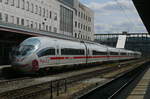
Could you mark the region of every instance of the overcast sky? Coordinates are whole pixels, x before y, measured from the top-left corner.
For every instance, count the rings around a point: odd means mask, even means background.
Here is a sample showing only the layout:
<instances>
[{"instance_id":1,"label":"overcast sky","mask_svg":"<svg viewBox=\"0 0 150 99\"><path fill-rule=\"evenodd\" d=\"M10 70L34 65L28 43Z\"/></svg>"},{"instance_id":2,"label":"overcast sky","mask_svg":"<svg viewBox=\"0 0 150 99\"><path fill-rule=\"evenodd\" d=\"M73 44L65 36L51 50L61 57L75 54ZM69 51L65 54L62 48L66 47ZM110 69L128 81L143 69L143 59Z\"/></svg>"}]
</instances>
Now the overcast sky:
<instances>
[{"instance_id":1,"label":"overcast sky","mask_svg":"<svg viewBox=\"0 0 150 99\"><path fill-rule=\"evenodd\" d=\"M90 8L95 12L95 33L115 33L124 31L131 32L141 33L142 32L147 32L147 31L142 22L132 2L132 0L80 0L82 3L86 5Z\"/></svg>"}]
</instances>

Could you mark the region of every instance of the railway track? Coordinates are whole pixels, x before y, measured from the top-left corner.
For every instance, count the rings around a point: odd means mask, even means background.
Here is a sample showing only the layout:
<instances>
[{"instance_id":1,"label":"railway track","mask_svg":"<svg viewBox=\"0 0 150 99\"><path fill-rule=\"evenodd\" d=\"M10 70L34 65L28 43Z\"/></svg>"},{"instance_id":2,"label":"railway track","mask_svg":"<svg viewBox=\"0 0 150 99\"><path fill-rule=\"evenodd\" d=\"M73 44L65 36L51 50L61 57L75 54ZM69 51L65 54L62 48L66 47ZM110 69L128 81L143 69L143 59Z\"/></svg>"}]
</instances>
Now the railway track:
<instances>
[{"instance_id":1,"label":"railway track","mask_svg":"<svg viewBox=\"0 0 150 99\"><path fill-rule=\"evenodd\" d=\"M78 97L77 99L93 99L94 96L94 99L99 99L100 96L101 98L102 99L115 99L116 95L117 97L119 93L137 78L141 73L145 71L148 67L149 62L146 63L143 63L142 66L137 67L134 69L130 70L127 72L121 75L120 75L114 79L103 85L99 86L94 89L90 90L90 91L83 95Z\"/></svg>"},{"instance_id":2,"label":"railway track","mask_svg":"<svg viewBox=\"0 0 150 99\"><path fill-rule=\"evenodd\" d=\"M67 90L67 88L73 84L77 83L78 81L82 81L82 80L97 76L103 74L110 72L115 71L118 69L123 68L127 66L127 64L133 63L137 63L137 61L124 63L121 65L125 65L120 67L116 66L108 67L102 69L89 72L83 73L78 74L69 76L70 75L68 75L64 77L62 77L49 81L38 84L35 84L28 86L20 88L17 88L13 90L5 91L0 93L0 98L3 99L30 99L31 97L35 97L41 95L43 93L52 93L50 94L49 94L51 98L53 97L53 93L56 93L58 96L61 91L62 93L62 89L65 93Z\"/></svg>"}]
</instances>

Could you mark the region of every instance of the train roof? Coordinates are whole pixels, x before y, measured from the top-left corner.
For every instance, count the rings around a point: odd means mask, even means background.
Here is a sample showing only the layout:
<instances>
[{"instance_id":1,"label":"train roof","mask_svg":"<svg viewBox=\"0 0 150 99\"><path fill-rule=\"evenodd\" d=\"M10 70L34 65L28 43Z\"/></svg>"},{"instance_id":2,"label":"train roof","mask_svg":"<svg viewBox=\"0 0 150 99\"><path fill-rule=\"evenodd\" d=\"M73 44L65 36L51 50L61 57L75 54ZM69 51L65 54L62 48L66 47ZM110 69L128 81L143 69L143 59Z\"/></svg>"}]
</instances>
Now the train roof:
<instances>
[{"instance_id":1,"label":"train roof","mask_svg":"<svg viewBox=\"0 0 150 99\"><path fill-rule=\"evenodd\" d=\"M62 45L61 44L62 48L64 43L68 43L69 45L73 47L75 43L76 47L78 46L79 48L78 43L80 43L92 44L105 48L103 49L108 48L110 50L117 52L117 51L126 52L133 53L134 52L139 53L141 52L129 50L125 49L123 49L112 47L105 45L103 45L99 43L88 41L79 41L71 40L61 39L49 37L43 36L39 36L41 37L30 37L32 38L36 38L43 41L47 42L48 41L56 41L60 40L59 44L60 42ZM71 42L68 42L69 41ZM74 44L71 44L72 43Z\"/></svg>"}]
</instances>

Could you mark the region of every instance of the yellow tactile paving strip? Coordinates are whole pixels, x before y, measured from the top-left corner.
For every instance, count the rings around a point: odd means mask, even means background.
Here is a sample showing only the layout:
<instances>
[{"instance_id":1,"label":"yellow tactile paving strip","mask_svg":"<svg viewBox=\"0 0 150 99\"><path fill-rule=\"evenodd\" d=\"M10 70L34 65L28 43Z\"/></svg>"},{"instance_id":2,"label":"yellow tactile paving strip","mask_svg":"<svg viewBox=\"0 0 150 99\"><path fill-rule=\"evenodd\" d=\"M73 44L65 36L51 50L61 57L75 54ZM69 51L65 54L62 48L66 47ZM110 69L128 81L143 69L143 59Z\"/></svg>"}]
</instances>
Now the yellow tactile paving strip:
<instances>
[{"instance_id":1,"label":"yellow tactile paving strip","mask_svg":"<svg viewBox=\"0 0 150 99\"><path fill-rule=\"evenodd\" d=\"M128 99L144 99L144 97L146 93L150 83L150 68L144 75L142 79L141 79L137 85L129 95L127 98Z\"/></svg>"}]
</instances>

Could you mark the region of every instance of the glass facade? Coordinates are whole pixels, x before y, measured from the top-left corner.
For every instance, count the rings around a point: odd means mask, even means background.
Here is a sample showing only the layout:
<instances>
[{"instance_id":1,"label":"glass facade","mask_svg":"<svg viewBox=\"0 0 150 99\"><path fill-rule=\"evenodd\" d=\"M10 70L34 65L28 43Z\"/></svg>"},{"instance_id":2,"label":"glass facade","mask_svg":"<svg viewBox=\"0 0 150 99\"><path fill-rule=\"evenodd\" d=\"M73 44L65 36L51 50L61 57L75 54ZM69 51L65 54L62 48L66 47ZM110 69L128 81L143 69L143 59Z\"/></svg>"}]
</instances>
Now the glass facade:
<instances>
[{"instance_id":1,"label":"glass facade","mask_svg":"<svg viewBox=\"0 0 150 99\"><path fill-rule=\"evenodd\" d=\"M60 10L61 8L60 13L60 30L64 32L74 33L73 32L73 11L70 10L62 6L60 6Z\"/></svg>"},{"instance_id":2,"label":"glass facade","mask_svg":"<svg viewBox=\"0 0 150 99\"><path fill-rule=\"evenodd\" d=\"M73 7L74 3L74 0L58 0L64 3L65 4L69 5Z\"/></svg>"}]
</instances>

